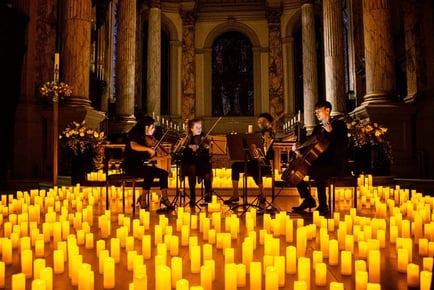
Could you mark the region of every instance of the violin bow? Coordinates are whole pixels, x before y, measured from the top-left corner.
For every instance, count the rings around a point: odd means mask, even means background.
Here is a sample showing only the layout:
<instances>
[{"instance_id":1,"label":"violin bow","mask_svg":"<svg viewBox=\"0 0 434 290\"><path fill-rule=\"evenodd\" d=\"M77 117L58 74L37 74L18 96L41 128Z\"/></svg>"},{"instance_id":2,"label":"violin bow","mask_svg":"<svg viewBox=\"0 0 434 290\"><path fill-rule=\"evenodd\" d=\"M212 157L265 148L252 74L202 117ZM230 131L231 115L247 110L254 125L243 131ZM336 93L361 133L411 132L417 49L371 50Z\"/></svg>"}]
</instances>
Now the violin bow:
<instances>
[{"instance_id":1,"label":"violin bow","mask_svg":"<svg viewBox=\"0 0 434 290\"><path fill-rule=\"evenodd\" d=\"M167 129L166 131L159 140L153 148L155 151L156 149L160 144L164 138L168 133L170 129Z\"/></svg>"}]
</instances>

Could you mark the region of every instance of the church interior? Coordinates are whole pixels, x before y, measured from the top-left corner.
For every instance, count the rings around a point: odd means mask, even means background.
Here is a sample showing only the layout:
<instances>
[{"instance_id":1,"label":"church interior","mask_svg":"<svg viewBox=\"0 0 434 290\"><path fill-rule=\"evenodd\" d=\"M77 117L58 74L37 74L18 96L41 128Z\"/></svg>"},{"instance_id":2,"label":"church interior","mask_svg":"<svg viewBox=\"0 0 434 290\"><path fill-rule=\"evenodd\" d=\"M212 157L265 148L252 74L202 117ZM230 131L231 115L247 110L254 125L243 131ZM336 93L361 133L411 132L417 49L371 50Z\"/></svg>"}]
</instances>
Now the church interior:
<instances>
[{"instance_id":1,"label":"church interior","mask_svg":"<svg viewBox=\"0 0 434 290\"><path fill-rule=\"evenodd\" d=\"M431 289L434 253L434 155L431 144L434 140L434 69L434 1L420 0L111 0L0 0L0 84L4 101L0 111L0 288L13 290L98 289L290 289ZM332 105L331 118L344 120L348 130L347 176L329 178L327 183L328 215L324 216L314 209L304 212L291 211L301 200L296 187L285 180L294 160L290 150L305 136L310 136L317 124L315 103L324 99ZM173 209L160 211L161 190L154 186L146 195L146 208L137 207L136 200L144 191L142 179L123 173L126 137L132 128L147 117L155 119L155 135L164 152L154 165L168 172L168 195ZM238 207L225 202L232 193L231 164L248 149L230 144L240 136L262 136L256 117L265 112L273 116L273 155L270 174L262 176L266 199L266 211L260 210L256 180L244 173L237 186L242 193ZM201 119L208 140L212 175L212 200L203 205L204 184L199 177L192 208L189 184L180 173L179 144L188 133L188 120ZM319 200L315 180L305 176L314 199Z\"/></svg>"}]
</instances>

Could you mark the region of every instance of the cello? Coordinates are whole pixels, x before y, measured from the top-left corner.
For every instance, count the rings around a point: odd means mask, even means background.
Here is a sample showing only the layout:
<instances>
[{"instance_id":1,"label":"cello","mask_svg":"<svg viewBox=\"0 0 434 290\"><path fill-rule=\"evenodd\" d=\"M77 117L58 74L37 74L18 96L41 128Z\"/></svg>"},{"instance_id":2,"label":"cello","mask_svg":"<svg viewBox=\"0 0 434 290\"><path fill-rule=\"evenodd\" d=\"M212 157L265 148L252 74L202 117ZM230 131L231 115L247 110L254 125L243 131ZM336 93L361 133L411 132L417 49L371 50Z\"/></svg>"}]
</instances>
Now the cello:
<instances>
[{"instance_id":1,"label":"cello","mask_svg":"<svg viewBox=\"0 0 434 290\"><path fill-rule=\"evenodd\" d=\"M310 168L312 164L317 158L323 154L330 144L329 140L324 136L324 127L321 131L316 134L312 134L306 141L296 148L295 152L296 152L295 158L292 159L289 165L281 175L281 179L285 181L286 184L295 186L296 185L303 180L306 175L308 175ZM333 119L330 121L333 122Z\"/></svg>"}]
</instances>

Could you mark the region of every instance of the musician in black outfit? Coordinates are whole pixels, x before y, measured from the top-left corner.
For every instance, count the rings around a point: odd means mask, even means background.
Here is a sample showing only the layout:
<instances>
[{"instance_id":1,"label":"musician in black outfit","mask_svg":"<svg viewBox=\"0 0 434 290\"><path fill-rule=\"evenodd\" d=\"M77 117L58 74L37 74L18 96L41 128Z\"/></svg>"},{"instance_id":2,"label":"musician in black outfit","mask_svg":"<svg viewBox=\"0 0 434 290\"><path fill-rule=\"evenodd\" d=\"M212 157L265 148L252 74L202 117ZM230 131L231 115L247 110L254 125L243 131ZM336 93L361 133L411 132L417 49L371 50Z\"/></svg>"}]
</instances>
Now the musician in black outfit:
<instances>
[{"instance_id":1,"label":"musician in black outfit","mask_svg":"<svg viewBox=\"0 0 434 290\"><path fill-rule=\"evenodd\" d=\"M263 148L249 148L250 153L255 155L252 159L247 161L247 163L243 161L237 161L232 163L231 169L232 189L233 189L232 196L223 203L230 205L239 202L238 186L239 182L240 174L245 172L249 176L253 178L259 189L258 199L259 201L259 206L261 210L265 210L266 198L263 186L262 176L271 174L272 167L270 161L274 161L274 151L272 147L272 144L274 140L275 133L273 127L273 117L268 113L260 113L257 118L257 125L261 130L263 142ZM257 152L257 154L253 153Z\"/></svg>"},{"instance_id":2,"label":"musician in black outfit","mask_svg":"<svg viewBox=\"0 0 434 290\"><path fill-rule=\"evenodd\" d=\"M142 195L137 200L138 205L142 208L146 208L149 206L146 202L146 197L149 193L152 184L155 178L159 178L159 186L161 191L160 206L163 205L168 209L174 209L169 200L167 192L168 186L168 178L169 174L166 170L156 167L152 159L154 157L160 154L165 154L162 147L160 147L159 142L154 136L155 128L155 123L154 119L148 116L145 116L128 133L125 152L125 162L124 166L127 174L137 176L144 179Z\"/></svg>"},{"instance_id":3,"label":"musician in black outfit","mask_svg":"<svg viewBox=\"0 0 434 290\"><path fill-rule=\"evenodd\" d=\"M324 216L329 214L329 208L327 204L326 189L326 185L327 179L331 176L340 176L344 175L346 166L346 155L348 139L346 122L342 119L336 118L332 119L330 114L332 109L331 103L327 101L319 101L315 106L315 114L319 122L309 137L326 138L329 144L325 149L322 154L317 157L311 165L309 170L308 175L314 179L316 184L319 205L316 209L320 214ZM296 185L301 198L305 200L298 206L293 207L294 212L299 212L316 207L316 202L312 196L305 181L303 180ZM297 154L301 154L297 150L297 145L294 145L292 149Z\"/></svg>"},{"instance_id":4,"label":"musician in black outfit","mask_svg":"<svg viewBox=\"0 0 434 290\"><path fill-rule=\"evenodd\" d=\"M181 174L182 178L187 177L190 190L190 205L193 209L196 204L196 182L198 176L201 180L203 178L205 191L204 196L204 201L201 205L206 206L211 201L213 176L212 171L212 165L210 159L210 154L209 149L210 145L210 141L202 130L202 121L196 118L188 121L188 134L182 151Z\"/></svg>"}]
</instances>

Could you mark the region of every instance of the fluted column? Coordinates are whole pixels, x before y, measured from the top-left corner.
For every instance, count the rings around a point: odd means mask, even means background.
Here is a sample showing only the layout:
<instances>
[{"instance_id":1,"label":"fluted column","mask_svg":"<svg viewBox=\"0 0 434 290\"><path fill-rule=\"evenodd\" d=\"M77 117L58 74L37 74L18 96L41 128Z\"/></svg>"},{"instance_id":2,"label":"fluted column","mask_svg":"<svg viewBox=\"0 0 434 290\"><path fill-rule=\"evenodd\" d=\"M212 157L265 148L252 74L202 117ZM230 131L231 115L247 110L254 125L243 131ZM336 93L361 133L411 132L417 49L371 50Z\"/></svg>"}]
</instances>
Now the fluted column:
<instances>
[{"instance_id":1,"label":"fluted column","mask_svg":"<svg viewBox=\"0 0 434 290\"><path fill-rule=\"evenodd\" d=\"M332 105L333 115L344 113L346 109L345 78L344 56L343 33L342 0L323 0L323 15L324 37L325 84L326 93L325 91L326 98Z\"/></svg>"},{"instance_id":2,"label":"fluted column","mask_svg":"<svg viewBox=\"0 0 434 290\"><path fill-rule=\"evenodd\" d=\"M61 71L62 76L61 80L66 83L72 86L73 92L72 96L66 98L65 101L66 106L90 106L89 91L90 66L91 18L92 0L86 0L79 1L73 0L66 0L64 8L64 31L62 34Z\"/></svg>"},{"instance_id":3,"label":"fluted column","mask_svg":"<svg viewBox=\"0 0 434 290\"><path fill-rule=\"evenodd\" d=\"M267 10L267 14L269 33L269 81L270 85L269 89L270 107L270 112L275 118L280 116L284 113L283 96L283 72L282 49L282 42L280 21L281 11L280 9L270 9Z\"/></svg>"},{"instance_id":4,"label":"fluted column","mask_svg":"<svg viewBox=\"0 0 434 290\"><path fill-rule=\"evenodd\" d=\"M161 112L160 96L161 98L161 14L160 1L151 1L151 6L149 12L148 37L147 62L147 108L148 114L153 112L159 116Z\"/></svg>"},{"instance_id":5,"label":"fluted column","mask_svg":"<svg viewBox=\"0 0 434 290\"><path fill-rule=\"evenodd\" d=\"M363 103L388 103L396 100L395 83L394 56L391 26L390 4L390 0L364 0L363 5L364 38L365 46L366 82L366 92Z\"/></svg>"},{"instance_id":6,"label":"fluted column","mask_svg":"<svg viewBox=\"0 0 434 290\"><path fill-rule=\"evenodd\" d=\"M118 120L129 120L134 119L134 100L135 78L135 54L136 32L136 6L135 1L125 0L119 0L118 15L118 29L116 55L116 93L117 101L115 113Z\"/></svg>"},{"instance_id":7,"label":"fluted column","mask_svg":"<svg viewBox=\"0 0 434 290\"><path fill-rule=\"evenodd\" d=\"M195 115L196 86L195 81L196 74L195 69L195 61L194 38L194 26L196 18L195 12L190 10L191 11L182 11L181 15L183 22L183 34L182 69L182 99L181 112L183 120L193 118Z\"/></svg>"},{"instance_id":8,"label":"fluted column","mask_svg":"<svg viewBox=\"0 0 434 290\"><path fill-rule=\"evenodd\" d=\"M318 85L317 62L315 24L314 9L312 0L301 0L302 29L303 75L304 112L304 124L308 132L311 132L316 123L316 119L314 113L314 106L318 99Z\"/></svg>"},{"instance_id":9,"label":"fluted column","mask_svg":"<svg viewBox=\"0 0 434 290\"><path fill-rule=\"evenodd\" d=\"M427 76L426 67L424 63L423 48L426 47L425 41L425 37L421 35L423 28L422 29L423 23L423 2L417 1L404 1L404 12L403 14L404 20L406 60L407 94L404 100L410 102L414 101L418 93L426 86L427 80Z\"/></svg>"}]
</instances>

